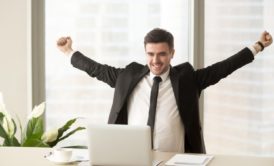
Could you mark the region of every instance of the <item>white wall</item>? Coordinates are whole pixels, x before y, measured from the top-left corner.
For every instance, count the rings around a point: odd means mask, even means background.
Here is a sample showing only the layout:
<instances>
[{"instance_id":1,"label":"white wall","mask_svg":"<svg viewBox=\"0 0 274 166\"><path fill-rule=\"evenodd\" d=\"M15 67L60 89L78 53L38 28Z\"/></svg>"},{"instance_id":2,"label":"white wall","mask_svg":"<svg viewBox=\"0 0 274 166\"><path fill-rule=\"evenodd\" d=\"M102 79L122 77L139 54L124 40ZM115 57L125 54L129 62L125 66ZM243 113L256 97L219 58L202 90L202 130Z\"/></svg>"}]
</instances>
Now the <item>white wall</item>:
<instances>
[{"instance_id":1,"label":"white wall","mask_svg":"<svg viewBox=\"0 0 274 166\"><path fill-rule=\"evenodd\" d=\"M3 94L5 104L8 110L14 118L16 113L24 124L28 113L31 108L31 75L30 42L30 33L29 26L30 20L30 4L29 0L0 0L0 23L1 21L0 30L0 90Z\"/></svg>"}]
</instances>

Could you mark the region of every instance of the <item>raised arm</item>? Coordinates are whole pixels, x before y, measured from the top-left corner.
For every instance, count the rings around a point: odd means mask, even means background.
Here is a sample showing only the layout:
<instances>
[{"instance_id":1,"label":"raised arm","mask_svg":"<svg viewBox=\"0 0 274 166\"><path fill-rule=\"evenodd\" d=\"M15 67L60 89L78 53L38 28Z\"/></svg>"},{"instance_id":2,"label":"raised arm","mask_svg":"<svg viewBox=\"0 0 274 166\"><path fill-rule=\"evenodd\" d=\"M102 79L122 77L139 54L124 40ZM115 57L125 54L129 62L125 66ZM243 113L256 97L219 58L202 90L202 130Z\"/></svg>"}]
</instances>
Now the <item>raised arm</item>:
<instances>
[{"instance_id":1,"label":"raised arm","mask_svg":"<svg viewBox=\"0 0 274 166\"><path fill-rule=\"evenodd\" d=\"M213 85L220 81L221 79L226 77L230 74L236 70L249 63L253 61L254 57L257 53L262 51L267 47L272 44L272 37L268 32L264 31L260 36L258 41L252 46L255 51L254 53L251 48L245 48L234 55L220 62L218 62L212 65L202 69L198 69L195 73L196 82L200 90L202 90L211 85Z\"/></svg>"},{"instance_id":2,"label":"raised arm","mask_svg":"<svg viewBox=\"0 0 274 166\"><path fill-rule=\"evenodd\" d=\"M117 68L110 66L101 64L85 56L81 53L78 51L74 51L72 48L72 39L69 37L61 37L57 42L57 46L61 52L62 52L66 55L71 56L71 62L73 66L85 72L92 77L94 77L101 81L102 81L108 84L109 86L114 87L119 74L125 69L121 68Z\"/></svg>"}]
</instances>

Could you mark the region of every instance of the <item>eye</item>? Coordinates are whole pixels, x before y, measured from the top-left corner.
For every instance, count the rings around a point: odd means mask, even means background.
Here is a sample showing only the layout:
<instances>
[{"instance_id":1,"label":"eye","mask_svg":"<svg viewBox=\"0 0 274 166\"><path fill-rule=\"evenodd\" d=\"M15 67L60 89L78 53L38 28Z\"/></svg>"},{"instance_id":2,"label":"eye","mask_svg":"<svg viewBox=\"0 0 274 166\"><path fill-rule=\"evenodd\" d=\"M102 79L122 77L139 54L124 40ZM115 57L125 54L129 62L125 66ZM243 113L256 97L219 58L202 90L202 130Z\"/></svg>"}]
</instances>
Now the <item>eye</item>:
<instances>
[{"instance_id":1,"label":"eye","mask_svg":"<svg viewBox=\"0 0 274 166\"><path fill-rule=\"evenodd\" d=\"M148 52L147 55L149 56L153 56L153 53Z\"/></svg>"},{"instance_id":2,"label":"eye","mask_svg":"<svg viewBox=\"0 0 274 166\"><path fill-rule=\"evenodd\" d=\"M162 56L166 56L168 54L165 52L160 52L159 55Z\"/></svg>"}]
</instances>

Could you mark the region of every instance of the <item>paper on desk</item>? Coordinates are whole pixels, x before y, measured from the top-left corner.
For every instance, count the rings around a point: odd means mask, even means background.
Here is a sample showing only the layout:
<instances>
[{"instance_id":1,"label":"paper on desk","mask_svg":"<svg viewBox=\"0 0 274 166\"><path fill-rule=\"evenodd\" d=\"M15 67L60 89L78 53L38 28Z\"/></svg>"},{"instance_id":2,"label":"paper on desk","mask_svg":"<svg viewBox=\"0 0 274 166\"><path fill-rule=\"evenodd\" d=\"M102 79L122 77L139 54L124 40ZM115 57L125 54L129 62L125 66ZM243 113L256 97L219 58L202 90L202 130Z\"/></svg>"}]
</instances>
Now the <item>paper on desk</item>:
<instances>
[{"instance_id":1,"label":"paper on desk","mask_svg":"<svg viewBox=\"0 0 274 166\"><path fill-rule=\"evenodd\" d=\"M182 154L175 154L171 159L167 161L165 165L170 166L202 166L206 166L206 164L214 157L211 155L200 155Z\"/></svg>"}]
</instances>

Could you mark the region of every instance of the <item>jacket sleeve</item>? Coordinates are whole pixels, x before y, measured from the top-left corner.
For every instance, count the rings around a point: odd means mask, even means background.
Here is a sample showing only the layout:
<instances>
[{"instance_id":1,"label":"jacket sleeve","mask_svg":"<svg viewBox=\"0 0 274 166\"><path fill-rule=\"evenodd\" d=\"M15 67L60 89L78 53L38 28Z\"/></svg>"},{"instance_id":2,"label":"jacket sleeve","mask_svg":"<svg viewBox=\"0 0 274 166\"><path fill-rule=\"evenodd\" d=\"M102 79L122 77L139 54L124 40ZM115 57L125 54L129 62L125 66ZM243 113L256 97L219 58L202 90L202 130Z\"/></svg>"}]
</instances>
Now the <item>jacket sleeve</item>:
<instances>
[{"instance_id":1,"label":"jacket sleeve","mask_svg":"<svg viewBox=\"0 0 274 166\"><path fill-rule=\"evenodd\" d=\"M199 69L194 72L197 85L198 86L200 91L211 85L213 85L220 81L221 79L226 77L233 72L238 69L254 60L254 56L250 50L251 49L245 48L244 49L240 51L234 55L222 61L202 69Z\"/></svg>"},{"instance_id":2,"label":"jacket sleeve","mask_svg":"<svg viewBox=\"0 0 274 166\"><path fill-rule=\"evenodd\" d=\"M86 72L86 73L92 77L96 77L97 79L106 83L110 86L113 87L115 87L116 82L118 75L125 69L121 68L117 68L110 66L101 64L85 56L81 53L77 51L77 52L74 53L71 58L71 63L74 67Z\"/></svg>"}]
</instances>

